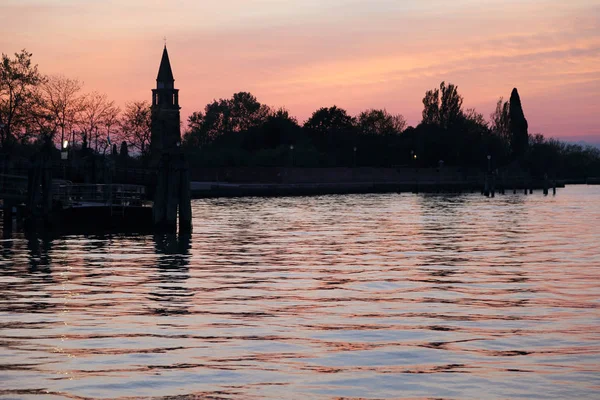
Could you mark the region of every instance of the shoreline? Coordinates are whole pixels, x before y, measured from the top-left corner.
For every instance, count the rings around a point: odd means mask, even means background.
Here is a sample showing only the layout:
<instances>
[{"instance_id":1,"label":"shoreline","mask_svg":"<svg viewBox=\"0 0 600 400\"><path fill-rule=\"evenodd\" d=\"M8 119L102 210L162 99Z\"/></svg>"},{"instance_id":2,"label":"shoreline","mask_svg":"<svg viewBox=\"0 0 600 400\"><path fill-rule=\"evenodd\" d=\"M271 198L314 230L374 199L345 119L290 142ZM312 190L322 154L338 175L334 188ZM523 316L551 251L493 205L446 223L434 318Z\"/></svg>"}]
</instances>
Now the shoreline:
<instances>
[{"instance_id":1,"label":"shoreline","mask_svg":"<svg viewBox=\"0 0 600 400\"><path fill-rule=\"evenodd\" d=\"M197 182L191 182L191 197L194 199L224 197L245 197L256 196L267 197L290 196L312 196L336 194L400 193L474 193L480 191L484 188L484 183L477 181L410 181L388 182L353 182L331 183L241 183L211 182ZM525 184L524 182L504 185L498 184L495 189L496 193L509 192L513 190L522 191L527 189L534 190L542 190L549 186L541 179ZM556 180L556 188L563 188L566 182Z\"/></svg>"}]
</instances>

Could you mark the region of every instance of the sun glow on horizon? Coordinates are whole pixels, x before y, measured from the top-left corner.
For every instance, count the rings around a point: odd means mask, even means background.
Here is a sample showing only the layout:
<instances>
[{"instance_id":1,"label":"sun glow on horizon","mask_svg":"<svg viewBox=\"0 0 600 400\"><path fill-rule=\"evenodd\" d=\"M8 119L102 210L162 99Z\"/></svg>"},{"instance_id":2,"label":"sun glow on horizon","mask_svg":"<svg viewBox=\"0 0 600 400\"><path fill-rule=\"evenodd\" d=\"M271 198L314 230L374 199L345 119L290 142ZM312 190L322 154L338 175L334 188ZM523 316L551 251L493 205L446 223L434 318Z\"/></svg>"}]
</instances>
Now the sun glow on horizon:
<instances>
[{"instance_id":1,"label":"sun glow on horizon","mask_svg":"<svg viewBox=\"0 0 600 400\"><path fill-rule=\"evenodd\" d=\"M276 107L284 106L302 122L317 108L336 104L354 114L368 108L385 108L391 112L404 114L412 125L419 123L423 94L443 81L455 83L464 97L466 107L474 107L488 117L500 95L507 99L513 86L519 88L531 131L562 138L591 137L600 142L600 116L600 5L593 1L577 0L566 3L558 0L506 1L493 0L484 4L475 0L418 2L378 0L364 4L349 0L334 0L329 2L260 0L249 4L241 0L227 0L217 3L182 0L178 2L133 0L123 4L117 1L87 2L68 0L6 0L0 7L0 51L10 54L25 48L34 54L34 61L45 74L61 73L84 81L86 91L101 91L121 105L127 101L149 100L166 34L177 87L181 90L182 118L202 108L213 99L229 97L237 91L250 91L263 103Z\"/></svg>"}]
</instances>

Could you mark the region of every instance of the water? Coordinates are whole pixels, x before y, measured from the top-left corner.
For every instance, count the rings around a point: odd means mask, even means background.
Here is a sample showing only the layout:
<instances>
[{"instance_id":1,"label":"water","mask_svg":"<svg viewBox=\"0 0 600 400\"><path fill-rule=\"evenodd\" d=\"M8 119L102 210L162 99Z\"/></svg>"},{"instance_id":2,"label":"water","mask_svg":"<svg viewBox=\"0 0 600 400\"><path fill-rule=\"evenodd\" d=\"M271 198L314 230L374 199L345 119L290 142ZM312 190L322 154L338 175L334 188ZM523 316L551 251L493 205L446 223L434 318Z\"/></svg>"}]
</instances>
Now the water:
<instances>
[{"instance_id":1,"label":"water","mask_svg":"<svg viewBox=\"0 0 600 400\"><path fill-rule=\"evenodd\" d=\"M503 398L600 398L600 187L573 186L559 191L556 197L509 195L489 199L473 194L456 196L407 194L198 200L193 203L194 233L191 241L172 237L141 236L26 238L20 235L2 242L0 261L0 398L34 399L148 397L233 399L434 398L498 399Z\"/></svg>"}]
</instances>

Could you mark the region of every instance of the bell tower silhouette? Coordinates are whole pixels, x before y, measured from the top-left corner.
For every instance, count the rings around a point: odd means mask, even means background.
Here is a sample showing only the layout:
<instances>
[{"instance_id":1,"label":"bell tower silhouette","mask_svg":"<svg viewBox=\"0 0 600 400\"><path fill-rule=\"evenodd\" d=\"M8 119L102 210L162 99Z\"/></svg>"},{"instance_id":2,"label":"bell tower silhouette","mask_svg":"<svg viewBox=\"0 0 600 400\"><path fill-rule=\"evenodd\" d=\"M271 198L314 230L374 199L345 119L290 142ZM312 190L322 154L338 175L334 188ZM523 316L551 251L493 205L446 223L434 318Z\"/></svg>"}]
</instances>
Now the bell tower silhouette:
<instances>
[{"instance_id":1,"label":"bell tower silhouette","mask_svg":"<svg viewBox=\"0 0 600 400\"><path fill-rule=\"evenodd\" d=\"M150 146L151 154L151 158L155 163L160 158L162 153L175 149L179 145L181 140L180 131L180 119L179 90L174 88L174 79L165 43L157 78L157 86L152 91L151 124L151 142Z\"/></svg>"}]
</instances>

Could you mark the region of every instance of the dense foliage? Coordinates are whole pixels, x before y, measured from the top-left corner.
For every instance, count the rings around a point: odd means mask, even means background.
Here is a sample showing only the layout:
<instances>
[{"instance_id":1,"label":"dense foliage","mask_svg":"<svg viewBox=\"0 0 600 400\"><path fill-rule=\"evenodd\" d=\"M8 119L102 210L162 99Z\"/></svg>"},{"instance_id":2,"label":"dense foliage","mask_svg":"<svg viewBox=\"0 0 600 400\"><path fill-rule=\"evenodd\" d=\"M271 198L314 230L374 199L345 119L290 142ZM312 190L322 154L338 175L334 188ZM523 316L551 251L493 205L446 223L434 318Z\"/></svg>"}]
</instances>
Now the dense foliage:
<instances>
[{"instance_id":1,"label":"dense foliage","mask_svg":"<svg viewBox=\"0 0 600 400\"><path fill-rule=\"evenodd\" d=\"M500 98L489 122L475 109L462 109L463 99L455 85L442 82L440 87L427 91L423 100L423 121L415 127L406 127L406 122L402 115L393 115L384 110L367 110L354 117L345 110L336 106L320 108L302 125L285 110L272 110L248 93L237 93L230 99L221 99L208 104L203 112L193 113L188 120L188 128L184 135L184 146L194 166L287 166L310 167L368 166L377 167L404 166L436 167L440 164L488 169L505 167L531 171L535 176L578 177L600 176L600 150L594 147L563 143L553 139L546 140L541 134L530 135L517 90L513 90L510 101L505 102ZM246 121L243 125L235 121Z\"/></svg>"}]
</instances>

